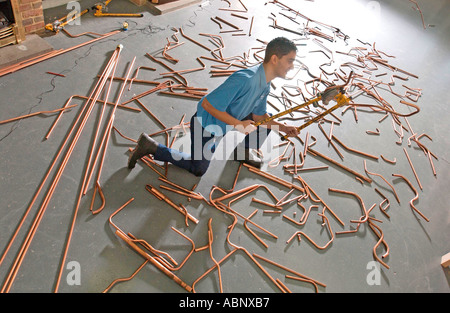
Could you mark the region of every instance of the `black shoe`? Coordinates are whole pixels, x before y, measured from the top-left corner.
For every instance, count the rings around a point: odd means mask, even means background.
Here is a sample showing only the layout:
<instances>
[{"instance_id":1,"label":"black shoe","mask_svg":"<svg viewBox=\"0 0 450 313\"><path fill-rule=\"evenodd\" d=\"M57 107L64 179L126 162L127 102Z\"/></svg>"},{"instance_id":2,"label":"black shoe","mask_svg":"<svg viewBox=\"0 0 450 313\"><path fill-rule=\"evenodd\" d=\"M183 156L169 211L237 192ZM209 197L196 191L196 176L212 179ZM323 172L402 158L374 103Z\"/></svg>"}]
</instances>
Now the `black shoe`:
<instances>
[{"instance_id":1,"label":"black shoe","mask_svg":"<svg viewBox=\"0 0 450 313\"><path fill-rule=\"evenodd\" d=\"M233 157L235 161L238 161L247 164L256 168L260 169L263 163L263 160L259 157L250 149L237 146L234 151L233 153Z\"/></svg>"},{"instance_id":2,"label":"black shoe","mask_svg":"<svg viewBox=\"0 0 450 313\"><path fill-rule=\"evenodd\" d=\"M130 155L128 161L128 166L129 170L134 168L137 161L139 159L146 155L150 154L154 155L156 152L159 144L154 139L150 138L147 134L143 133L142 133L139 138L137 144L137 145Z\"/></svg>"}]
</instances>

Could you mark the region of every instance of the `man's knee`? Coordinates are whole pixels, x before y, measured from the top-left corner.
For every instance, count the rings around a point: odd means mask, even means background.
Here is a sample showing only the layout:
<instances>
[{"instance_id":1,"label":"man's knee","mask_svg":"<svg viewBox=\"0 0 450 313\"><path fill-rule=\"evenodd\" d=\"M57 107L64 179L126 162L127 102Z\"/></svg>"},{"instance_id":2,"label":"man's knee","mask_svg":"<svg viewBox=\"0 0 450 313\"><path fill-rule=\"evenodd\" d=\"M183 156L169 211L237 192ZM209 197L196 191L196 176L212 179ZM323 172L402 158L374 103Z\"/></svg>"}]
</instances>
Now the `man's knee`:
<instances>
[{"instance_id":1,"label":"man's knee","mask_svg":"<svg viewBox=\"0 0 450 313\"><path fill-rule=\"evenodd\" d=\"M208 168L197 168L192 172L195 176L199 177L203 176L206 173L207 169Z\"/></svg>"},{"instance_id":2,"label":"man's knee","mask_svg":"<svg viewBox=\"0 0 450 313\"><path fill-rule=\"evenodd\" d=\"M196 165L195 163L191 171L195 176L199 177L203 176L206 172L208 168L210 163L208 162L198 162Z\"/></svg>"}]
</instances>

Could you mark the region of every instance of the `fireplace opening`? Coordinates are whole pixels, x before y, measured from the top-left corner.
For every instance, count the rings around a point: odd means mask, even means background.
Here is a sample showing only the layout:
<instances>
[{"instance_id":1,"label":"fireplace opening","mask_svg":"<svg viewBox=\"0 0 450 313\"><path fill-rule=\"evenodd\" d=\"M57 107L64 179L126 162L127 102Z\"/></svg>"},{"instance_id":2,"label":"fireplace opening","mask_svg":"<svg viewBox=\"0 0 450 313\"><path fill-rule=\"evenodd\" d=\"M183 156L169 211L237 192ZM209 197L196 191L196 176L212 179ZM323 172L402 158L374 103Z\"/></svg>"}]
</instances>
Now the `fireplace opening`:
<instances>
[{"instance_id":1,"label":"fireplace opening","mask_svg":"<svg viewBox=\"0 0 450 313\"><path fill-rule=\"evenodd\" d=\"M15 22L14 15L13 10L11 4L12 3L8 0L0 0L0 30Z\"/></svg>"}]
</instances>

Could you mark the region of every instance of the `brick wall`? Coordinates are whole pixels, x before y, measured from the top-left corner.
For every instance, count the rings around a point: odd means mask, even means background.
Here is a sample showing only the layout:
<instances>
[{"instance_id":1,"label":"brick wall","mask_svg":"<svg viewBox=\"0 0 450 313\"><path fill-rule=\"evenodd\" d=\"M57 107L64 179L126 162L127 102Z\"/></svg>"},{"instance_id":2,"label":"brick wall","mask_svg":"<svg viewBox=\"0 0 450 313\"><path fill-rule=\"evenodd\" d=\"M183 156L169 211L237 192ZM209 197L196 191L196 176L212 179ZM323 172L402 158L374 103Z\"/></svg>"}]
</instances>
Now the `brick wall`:
<instances>
[{"instance_id":1,"label":"brick wall","mask_svg":"<svg viewBox=\"0 0 450 313\"><path fill-rule=\"evenodd\" d=\"M18 0L19 7L19 11L21 15L25 34L38 33L44 30L45 25L44 20L42 4L42 0Z\"/></svg>"}]
</instances>

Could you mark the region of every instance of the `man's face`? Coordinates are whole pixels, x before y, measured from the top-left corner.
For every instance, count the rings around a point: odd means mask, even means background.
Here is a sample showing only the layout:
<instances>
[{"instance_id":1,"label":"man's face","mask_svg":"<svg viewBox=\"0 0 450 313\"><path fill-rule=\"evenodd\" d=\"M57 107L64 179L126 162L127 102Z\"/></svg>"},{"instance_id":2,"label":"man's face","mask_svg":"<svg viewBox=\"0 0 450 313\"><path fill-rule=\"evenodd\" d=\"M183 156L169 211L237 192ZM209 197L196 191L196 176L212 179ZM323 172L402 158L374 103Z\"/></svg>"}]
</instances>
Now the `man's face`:
<instances>
[{"instance_id":1,"label":"man's face","mask_svg":"<svg viewBox=\"0 0 450 313\"><path fill-rule=\"evenodd\" d=\"M284 78L286 77L288 72L294 68L294 63L296 56L296 51L291 51L291 52L285 55L280 58L276 57L276 71L277 77Z\"/></svg>"}]
</instances>

